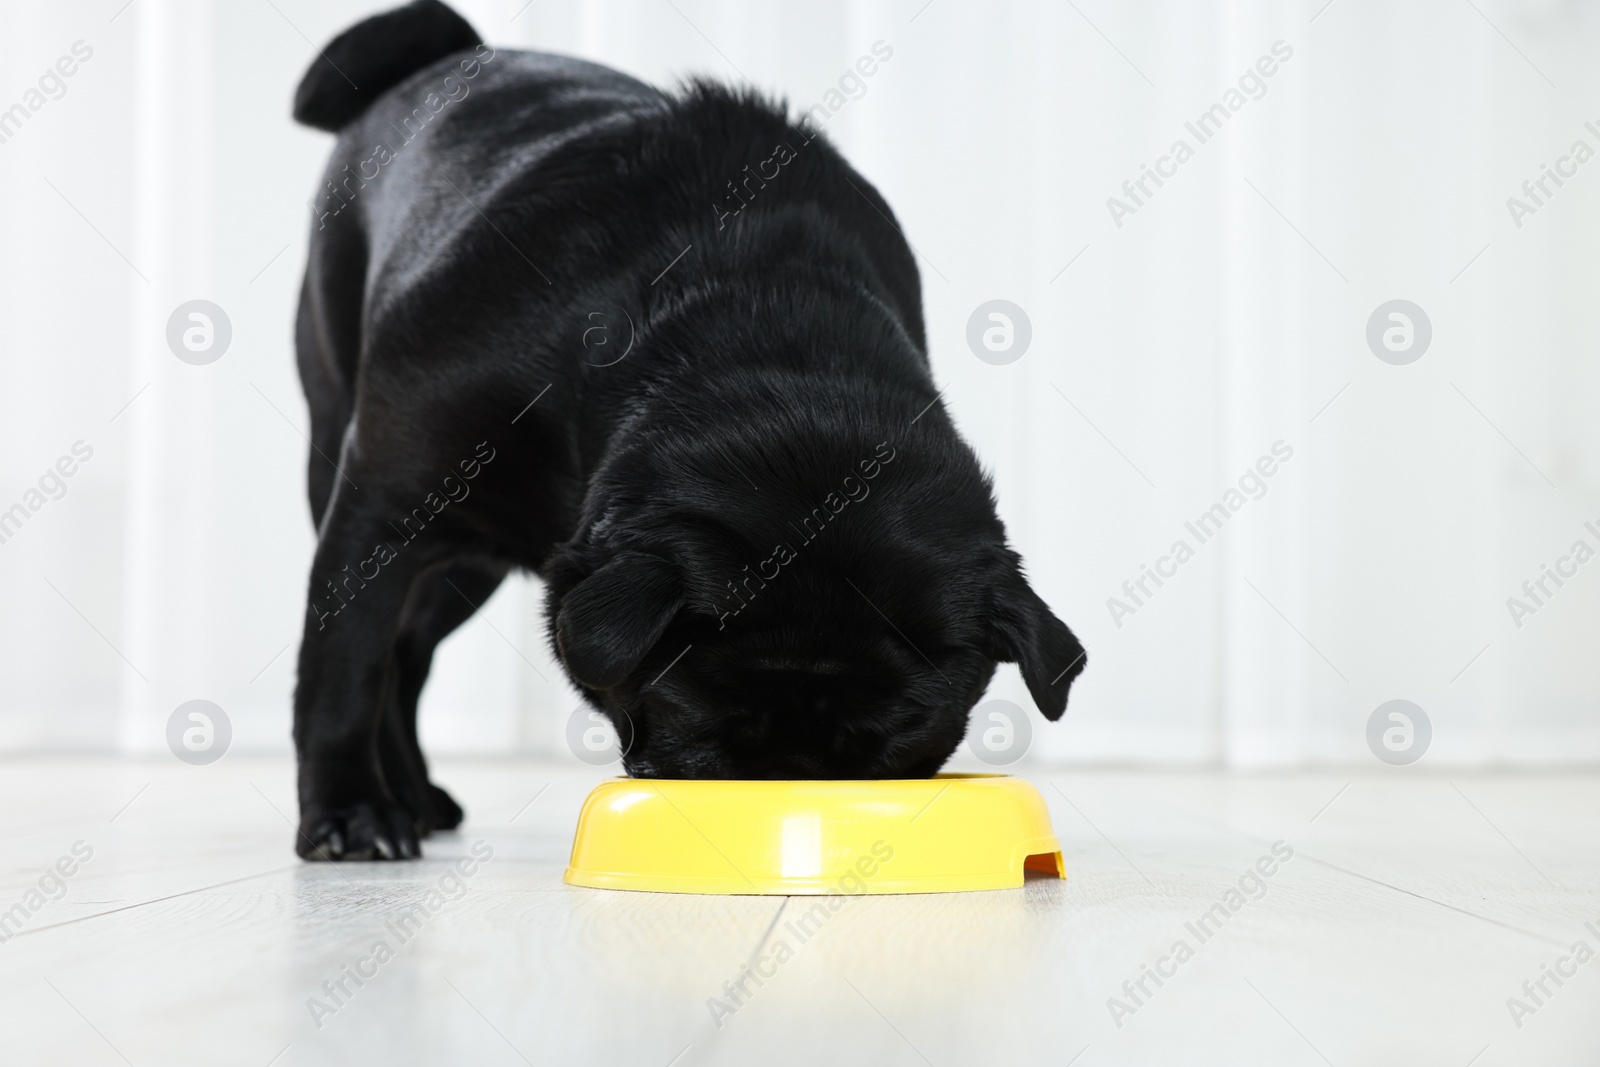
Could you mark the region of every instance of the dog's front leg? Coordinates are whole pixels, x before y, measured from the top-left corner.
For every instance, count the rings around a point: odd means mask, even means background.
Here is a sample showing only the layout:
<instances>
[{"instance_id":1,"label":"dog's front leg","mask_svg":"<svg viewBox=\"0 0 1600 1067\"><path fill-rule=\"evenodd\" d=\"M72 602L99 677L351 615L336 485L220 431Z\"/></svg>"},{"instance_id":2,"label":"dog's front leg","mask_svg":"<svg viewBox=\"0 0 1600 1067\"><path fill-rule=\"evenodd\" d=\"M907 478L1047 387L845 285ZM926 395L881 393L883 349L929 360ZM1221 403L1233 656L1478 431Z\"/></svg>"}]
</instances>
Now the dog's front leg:
<instances>
[{"instance_id":1,"label":"dog's front leg","mask_svg":"<svg viewBox=\"0 0 1600 1067\"><path fill-rule=\"evenodd\" d=\"M412 582L430 560L431 529L411 543L386 520L381 491L364 477L365 493L341 483L329 505L312 566L307 617L299 659L294 719L300 816L295 850L307 859L396 859L421 855L413 815L389 792L379 764L378 733L388 685L395 684L391 661L398 623Z\"/></svg>"}]
</instances>

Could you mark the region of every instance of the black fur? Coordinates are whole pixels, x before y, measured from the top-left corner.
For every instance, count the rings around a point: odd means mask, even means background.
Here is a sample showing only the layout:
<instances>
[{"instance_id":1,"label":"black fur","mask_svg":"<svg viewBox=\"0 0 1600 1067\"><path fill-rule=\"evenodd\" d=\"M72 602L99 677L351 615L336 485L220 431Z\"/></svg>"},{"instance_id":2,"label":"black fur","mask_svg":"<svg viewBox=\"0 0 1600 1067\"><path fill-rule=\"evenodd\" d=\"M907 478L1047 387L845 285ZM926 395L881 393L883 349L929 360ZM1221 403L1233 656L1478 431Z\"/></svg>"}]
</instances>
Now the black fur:
<instances>
[{"instance_id":1,"label":"black fur","mask_svg":"<svg viewBox=\"0 0 1600 1067\"><path fill-rule=\"evenodd\" d=\"M342 127L318 200L297 332L300 368L314 423L309 490L319 529L294 709L301 800L300 855L339 859L417 855L417 836L460 821L460 808L429 781L415 733L415 705L435 644L468 617L512 567L538 571L546 581L551 638L572 680L619 728L629 774L674 777L895 777L932 775L953 753L998 661L1016 661L1042 713L1059 719L1085 653L1028 585L997 517L988 481L942 407L928 369L916 265L885 201L827 142L759 98L700 82L670 95L585 61L477 46L440 58L407 49L441 16L433 3L370 19L340 36L329 56L377 85L419 55L423 65L372 101L351 98L317 60L297 96L297 114Z\"/></svg>"},{"instance_id":2,"label":"black fur","mask_svg":"<svg viewBox=\"0 0 1600 1067\"><path fill-rule=\"evenodd\" d=\"M304 77L296 93L292 113L296 122L334 133L346 126L388 89L420 69L453 53L477 46L482 41L468 23L439 0L415 0L410 5L370 18L330 42Z\"/></svg>"}]
</instances>

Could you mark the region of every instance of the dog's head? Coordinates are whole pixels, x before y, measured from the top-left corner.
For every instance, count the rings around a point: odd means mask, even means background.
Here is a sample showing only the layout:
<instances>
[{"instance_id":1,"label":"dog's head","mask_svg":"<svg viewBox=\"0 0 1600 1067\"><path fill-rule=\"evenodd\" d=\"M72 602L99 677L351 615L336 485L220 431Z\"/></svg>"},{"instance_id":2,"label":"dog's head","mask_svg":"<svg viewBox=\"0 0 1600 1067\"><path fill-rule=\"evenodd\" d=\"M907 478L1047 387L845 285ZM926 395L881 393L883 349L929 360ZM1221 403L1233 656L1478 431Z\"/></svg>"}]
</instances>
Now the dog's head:
<instances>
[{"instance_id":1,"label":"dog's head","mask_svg":"<svg viewBox=\"0 0 1600 1067\"><path fill-rule=\"evenodd\" d=\"M551 635L568 674L617 727L628 773L646 778L882 778L927 776L937 771L957 747L998 662L1016 662L1039 710L1052 721L1063 715L1070 685L1086 664L1082 645L1030 587L995 515L990 489L966 447L952 433L935 448L855 442L818 448L780 482L778 465L747 457L748 484L708 475L697 480L695 463L681 464L670 479L657 469L646 486L613 471L604 509L581 538L562 547L545 569Z\"/></svg>"}]
</instances>

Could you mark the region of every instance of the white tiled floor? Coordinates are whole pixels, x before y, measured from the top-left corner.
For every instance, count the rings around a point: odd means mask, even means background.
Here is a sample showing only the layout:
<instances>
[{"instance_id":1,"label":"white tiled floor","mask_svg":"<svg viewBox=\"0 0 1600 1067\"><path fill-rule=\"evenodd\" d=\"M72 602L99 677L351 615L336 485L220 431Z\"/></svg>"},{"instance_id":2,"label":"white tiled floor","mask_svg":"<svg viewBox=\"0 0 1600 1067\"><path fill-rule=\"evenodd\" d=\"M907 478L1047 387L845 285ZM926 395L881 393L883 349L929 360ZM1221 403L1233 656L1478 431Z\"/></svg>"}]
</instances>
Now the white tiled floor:
<instances>
[{"instance_id":1,"label":"white tiled floor","mask_svg":"<svg viewBox=\"0 0 1600 1067\"><path fill-rule=\"evenodd\" d=\"M598 775L538 762L441 763L437 776L469 808L468 826L430 842L417 864L304 865L290 851L291 765L232 757L205 769L165 761L37 760L0 764L0 908L29 911L21 933L0 945L0 1063L95 1065L521 1064L933 1064L1406 1064L1600 1064L1600 958L1524 994L1580 940L1600 952L1600 775L1266 775L1077 772L1037 775L1068 857L1070 880L993 893L853 899L803 943L787 926L810 902L622 893L569 888L559 881L578 805ZM1204 943L1189 928L1279 840L1294 852ZM29 888L79 841L94 854L35 912ZM724 989L746 963L774 955L782 939L794 955L736 1003ZM446 868L480 840L494 855L456 886ZM394 923L444 879L444 891L401 942ZM1123 992L1183 940L1194 956L1161 964L1173 976ZM1535 1009L1516 1023L1506 1003L1514 995ZM713 1020L712 997L736 1010ZM1135 1010L1113 1019L1112 996ZM345 966L370 974L358 987Z\"/></svg>"}]
</instances>

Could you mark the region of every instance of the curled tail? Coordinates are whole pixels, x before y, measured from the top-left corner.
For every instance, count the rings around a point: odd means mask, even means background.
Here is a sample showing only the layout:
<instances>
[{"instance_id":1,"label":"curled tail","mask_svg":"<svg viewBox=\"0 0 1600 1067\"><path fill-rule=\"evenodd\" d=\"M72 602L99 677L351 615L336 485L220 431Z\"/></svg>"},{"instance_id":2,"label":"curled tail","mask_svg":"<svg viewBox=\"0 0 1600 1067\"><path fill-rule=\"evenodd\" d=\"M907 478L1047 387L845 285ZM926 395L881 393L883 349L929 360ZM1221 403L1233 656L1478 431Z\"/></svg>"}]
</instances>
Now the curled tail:
<instances>
[{"instance_id":1,"label":"curled tail","mask_svg":"<svg viewBox=\"0 0 1600 1067\"><path fill-rule=\"evenodd\" d=\"M482 40L463 18L439 0L419 0L364 20L341 33L326 46L301 80L295 95L292 114L296 122L335 133L350 123L387 90L414 72L454 52L475 47Z\"/></svg>"}]
</instances>

